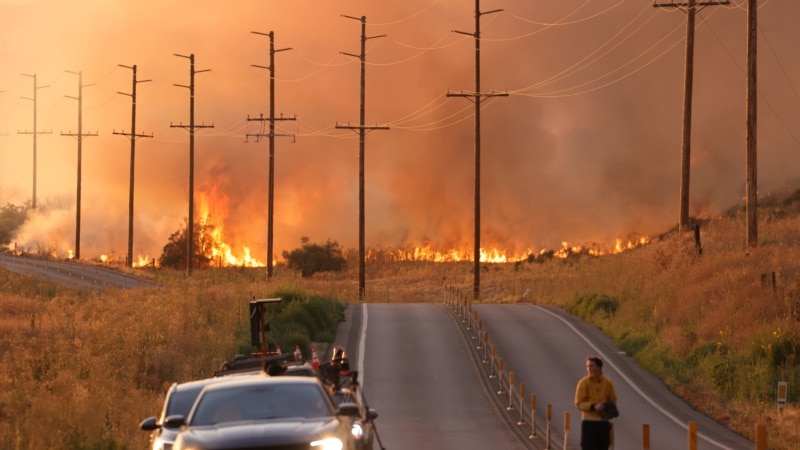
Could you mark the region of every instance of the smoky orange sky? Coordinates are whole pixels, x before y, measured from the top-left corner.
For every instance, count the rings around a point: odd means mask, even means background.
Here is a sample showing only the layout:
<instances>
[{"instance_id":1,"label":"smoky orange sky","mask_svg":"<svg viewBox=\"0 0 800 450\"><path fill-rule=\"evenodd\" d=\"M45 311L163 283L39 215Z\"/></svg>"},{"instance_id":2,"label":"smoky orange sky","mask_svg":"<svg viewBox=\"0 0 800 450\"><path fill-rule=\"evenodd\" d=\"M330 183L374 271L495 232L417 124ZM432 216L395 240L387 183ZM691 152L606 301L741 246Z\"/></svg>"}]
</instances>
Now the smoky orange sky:
<instances>
[{"instance_id":1,"label":"smoky orange sky","mask_svg":"<svg viewBox=\"0 0 800 450\"><path fill-rule=\"evenodd\" d=\"M133 71L120 65L138 67L136 132L154 136L136 140L134 254L157 258L171 233L183 226L188 213L189 133L173 125L189 125L189 88L190 60L175 55L195 55L195 122L200 125L195 134L195 191L213 191L225 201L217 214L235 254L246 245L261 262L266 257L268 142L244 136L267 132L250 118L269 114L269 71L252 65L269 66L269 38L258 33L275 32L275 112L296 121L277 121L275 145L274 255L298 247L303 235L318 243L332 238L348 249L358 246L358 133L334 126L359 123L360 63L352 54L360 53L361 23L345 16L366 17L366 125L389 126L365 136L366 247L430 246L471 250L473 235L474 104L446 93L475 90L474 38L455 31L474 33L475 2L463 0L343 1L301 0L0 0L0 203L22 204L32 198L34 82L36 74L37 120L37 144L37 202L42 212L28 221L14 241L25 249L43 243L63 253L74 247L78 140L61 134L78 133L78 75L82 72L82 133L98 133L82 139L81 258L106 254L124 258L127 248L130 140L114 133L131 131L131 96ZM509 96L484 99L481 115L482 245L515 254L562 246L560 242L613 244L615 237L664 232L678 222L686 13L673 8L655 8L651 0L483 0L481 18L481 92L507 92ZM745 177L746 1L732 0L730 5L704 8L697 16L692 133L691 215L712 216L743 201ZM760 195L793 186L800 172L800 102L799 1L759 0L758 182Z\"/></svg>"}]
</instances>

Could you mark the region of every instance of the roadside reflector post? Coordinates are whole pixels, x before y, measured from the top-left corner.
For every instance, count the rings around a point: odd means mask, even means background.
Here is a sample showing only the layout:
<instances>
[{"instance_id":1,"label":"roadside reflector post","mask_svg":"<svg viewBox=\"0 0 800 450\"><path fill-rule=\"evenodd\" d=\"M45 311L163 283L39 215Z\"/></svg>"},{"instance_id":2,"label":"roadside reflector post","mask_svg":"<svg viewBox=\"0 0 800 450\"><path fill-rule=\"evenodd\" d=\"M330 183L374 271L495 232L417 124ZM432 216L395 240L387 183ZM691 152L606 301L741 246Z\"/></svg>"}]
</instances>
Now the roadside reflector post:
<instances>
[{"instance_id":1,"label":"roadside reflector post","mask_svg":"<svg viewBox=\"0 0 800 450\"><path fill-rule=\"evenodd\" d=\"M564 420L564 438L563 447L564 449L568 448L568 437L570 429L570 415L569 411L565 411Z\"/></svg>"},{"instance_id":2,"label":"roadside reflector post","mask_svg":"<svg viewBox=\"0 0 800 450\"><path fill-rule=\"evenodd\" d=\"M756 425L756 437L755 446L756 450L767 450L767 437L766 422L758 422Z\"/></svg>"},{"instance_id":3,"label":"roadside reflector post","mask_svg":"<svg viewBox=\"0 0 800 450\"><path fill-rule=\"evenodd\" d=\"M778 381L777 400L777 405L779 409L779 413L782 415L787 403L788 385L787 381Z\"/></svg>"},{"instance_id":4,"label":"roadside reflector post","mask_svg":"<svg viewBox=\"0 0 800 450\"><path fill-rule=\"evenodd\" d=\"M496 356L496 346L492 343L491 348L490 370L489 378L492 379L496 377L494 370L494 363Z\"/></svg>"},{"instance_id":5,"label":"roadside reflector post","mask_svg":"<svg viewBox=\"0 0 800 450\"><path fill-rule=\"evenodd\" d=\"M525 384L520 382L519 387L519 399L520 408L519 406L520 415L519 420L516 425L522 425L525 423L524 418L524 410L523 403L525 396Z\"/></svg>"},{"instance_id":6,"label":"roadside reflector post","mask_svg":"<svg viewBox=\"0 0 800 450\"><path fill-rule=\"evenodd\" d=\"M697 450L697 423L694 421L688 421L688 450Z\"/></svg>"},{"instance_id":7,"label":"roadside reflector post","mask_svg":"<svg viewBox=\"0 0 800 450\"><path fill-rule=\"evenodd\" d=\"M535 423L536 405L537 401L536 399L536 395L535 393L531 395L531 433L529 437L530 438L538 437L536 435Z\"/></svg>"},{"instance_id":8,"label":"roadside reflector post","mask_svg":"<svg viewBox=\"0 0 800 450\"><path fill-rule=\"evenodd\" d=\"M508 390L509 402L507 409L507 411L510 411L514 409L513 402L513 393L514 389L513 389L515 382L515 373L516 372L513 371L509 372L509 386Z\"/></svg>"},{"instance_id":9,"label":"roadside reflector post","mask_svg":"<svg viewBox=\"0 0 800 450\"><path fill-rule=\"evenodd\" d=\"M483 363L489 362L488 361L488 355L489 348L488 339L488 331L487 331L485 332L484 332L482 337L484 342L483 346L484 352L484 356L482 362Z\"/></svg>"},{"instance_id":10,"label":"roadside reflector post","mask_svg":"<svg viewBox=\"0 0 800 450\"><path fill-rule=\"evenodd\" d=\"M474 335L474 339L477 339L478 342L476 348L480 350L482 348L481 343L481 339L483 332L482 320L478 318L477 323L477 331L475 337Z\"/></svg>"},{"instance_id":11,"label":"roadside reflector post","mask_svg":"<svg viewBox=\"0 0 800 450\"><path fill-rule=\"evenodd\" d=\"M650 431L649 424L643 424L642 427L642 449L645 450L650 450Z\"/></svg>"},{"instance_id":12,"label":"roadside reflector post","mask_svg":"<svg viewBox=\"0 0 800 450\"><path fill-rule=\"evenodd\" d=\"M503 385L503 381L504 361L502 357L501 357L499 358L498 359L498 381L499 389L497 393L500 395L504 394Z\"/></svg>"},{"instance_id":13,"label":"roadside reflector post","mask_svg":"<svg viewBox=\"0 0 800 450\"><path fill-rule=\"evenodd\" d=\"M551 433L552 409L552 404L547 403L546 408L546 445L545 449L551 449L550 441Z\"/></svg>"}]
</instances>

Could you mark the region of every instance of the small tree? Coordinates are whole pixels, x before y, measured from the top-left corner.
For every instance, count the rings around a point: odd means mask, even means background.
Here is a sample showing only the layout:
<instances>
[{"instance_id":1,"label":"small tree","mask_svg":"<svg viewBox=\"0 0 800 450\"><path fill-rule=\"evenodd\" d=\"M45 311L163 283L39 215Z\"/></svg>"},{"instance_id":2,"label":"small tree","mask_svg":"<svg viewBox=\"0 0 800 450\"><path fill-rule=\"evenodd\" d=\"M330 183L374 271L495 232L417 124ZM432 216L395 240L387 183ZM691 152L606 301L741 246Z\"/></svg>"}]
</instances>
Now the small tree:
<instances>
[{"instance_id":1,"label":"small tree","mask_svg":"<svg viewBox=\"0 0 800 450\"><path fill-rule=\"evenodd\" d=\"M29 208L29 204L17 206L9 203L0 210L0 245L10 244L13 237L21 225L25 222Z\"/></svg>"},{"instance_id":2,"label":"small tree","mask_svg":"<svg viewBox=\"0 0 800 450\"><path fill-rule=\"evenodd\" d=\"M303 277L309 277L317 272L332 271L341 271L346 269L347 262L338 243L329 239L324 245L314 244L309 243L309 237L301 237L301 248L292 250L291 252L283 251L282 256L287 262L288 267L295 269L300 271Z\"/></svg>"},{"instance_id":3,"label":"small tree","mask_svg":"<svg viewBox=\"0 0 800 450\"><path fill-rule=\"evenodd\" d=\"M181 268L186 267L187 263L188 242L187 241L187 225L185 225L171 234L167 243L163 248L162 254L159 258L159 265L162 267ZM195 223L194 229L195 231L194 254L193 266L199 268L204 268L209 266L211 261L211 257L208 253L213 246L213 239L209 229L213 226Z\"/></svg>"}]
</instances>

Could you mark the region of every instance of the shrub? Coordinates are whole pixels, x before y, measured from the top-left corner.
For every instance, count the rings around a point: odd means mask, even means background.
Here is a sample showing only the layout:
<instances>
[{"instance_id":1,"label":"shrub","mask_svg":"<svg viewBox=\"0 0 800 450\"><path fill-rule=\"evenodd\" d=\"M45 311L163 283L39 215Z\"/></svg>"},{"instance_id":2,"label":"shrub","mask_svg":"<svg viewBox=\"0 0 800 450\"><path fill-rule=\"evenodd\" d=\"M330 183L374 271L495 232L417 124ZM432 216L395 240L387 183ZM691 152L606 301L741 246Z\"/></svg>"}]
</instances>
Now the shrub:
<instances>
[{"instance_id":1,"label":"shrub","mask_svg":"<svg viewBox=\"0 0 800 450\"><path fill-rule=\"evenodd\" d=\"M567 311L584 319L589 319L597 315L601 318L609 318L614 316L619 306L618 300L605 294L594 294L587 296L578 296L571 304L566 307Z\"/></svg>"},{"instance_id":2,"label":"shrub","mask_svg":"<svg viewBox=\"0 0 800 450\"><path fill-rule=\"evenodd\" d=\"M301 248L292 250L291 252L284 251L282 254L289 267L300 271L303 277L307 278L318 272L335 271L342 271L346 269L347 265L341 249L336 241L328 240L324 245L314 244L310 244L307 237L301 239Z\"/></svg>"}]
</instances>

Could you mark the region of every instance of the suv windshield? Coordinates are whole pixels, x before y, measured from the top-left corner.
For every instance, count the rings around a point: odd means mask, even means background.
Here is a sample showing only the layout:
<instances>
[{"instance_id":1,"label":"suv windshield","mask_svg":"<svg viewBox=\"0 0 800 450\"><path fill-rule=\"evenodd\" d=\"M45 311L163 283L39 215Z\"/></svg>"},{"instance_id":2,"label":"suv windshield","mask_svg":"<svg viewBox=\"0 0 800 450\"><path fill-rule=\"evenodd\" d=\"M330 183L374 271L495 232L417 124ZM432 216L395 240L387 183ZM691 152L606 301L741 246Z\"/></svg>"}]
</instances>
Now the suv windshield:
<instances>
[{"instance_id":1,"label":"suv windshield","mask_svg":"<svg viewBox=\"0 0 800 450\"><path fill-rule=\"evenodd\" d=\"M173 391L169 398L166 408L165 417L167 416L179 414L187 417L197 397L204 386L201 386L186 388L179 388Z\"/></svg>"},{"instance_id":2,"label":"suv windshield","mask_svg":"<svg viewBox=\"0 0 800 450\"><path fill-rule=\"evenodd\" d=\"M262 420L288 418L322 418L334 416L333 406L323 390L319 386L306 384L281 384L279 385L252 385L228 387L206 391L199 399L190 421L190 426L207 425L243 420Z\"/></svg>"}]
</instances>

